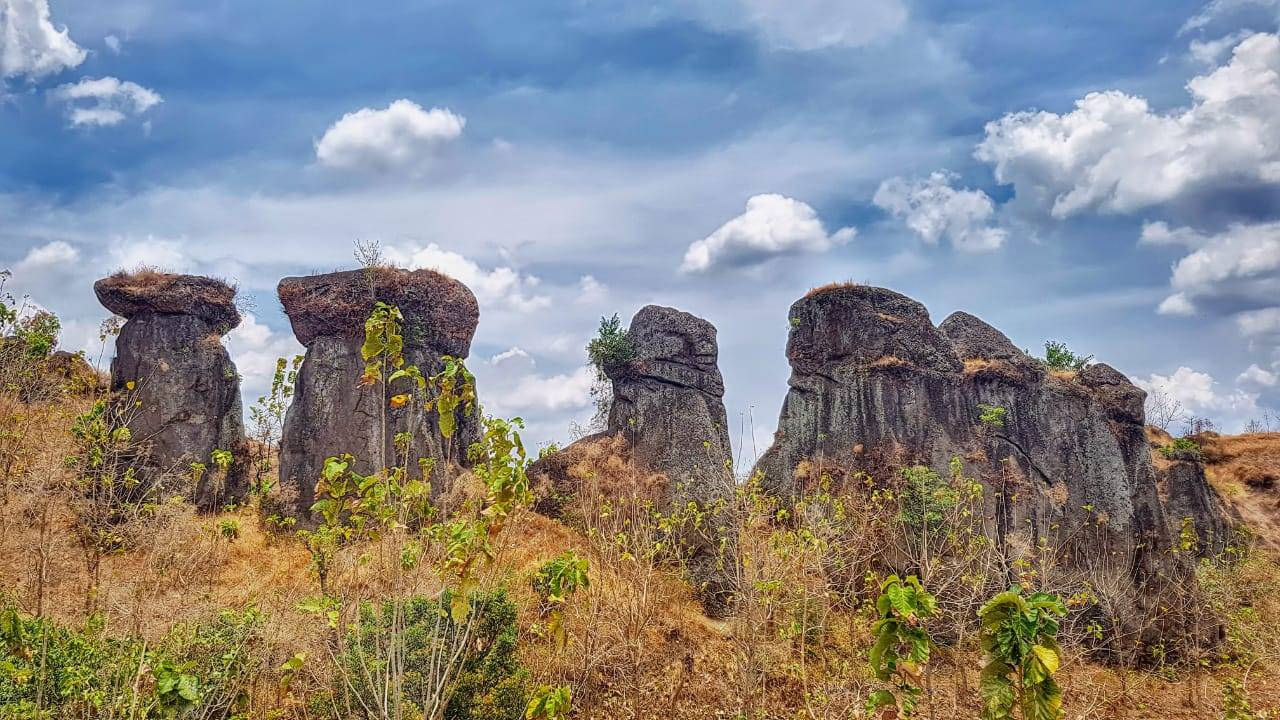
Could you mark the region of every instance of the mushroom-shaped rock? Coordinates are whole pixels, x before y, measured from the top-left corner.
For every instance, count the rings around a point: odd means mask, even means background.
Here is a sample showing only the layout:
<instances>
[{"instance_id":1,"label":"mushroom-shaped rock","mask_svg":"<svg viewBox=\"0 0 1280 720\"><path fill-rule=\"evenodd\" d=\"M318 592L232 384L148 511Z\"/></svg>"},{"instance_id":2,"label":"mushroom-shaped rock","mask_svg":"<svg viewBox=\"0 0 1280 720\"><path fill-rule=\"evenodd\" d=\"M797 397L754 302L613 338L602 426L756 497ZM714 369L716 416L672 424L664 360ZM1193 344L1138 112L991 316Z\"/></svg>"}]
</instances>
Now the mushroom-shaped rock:
<instances>
[{"instance_id":1,"label":"mushroom-shaped rock","mask_svg":"<svg viewBox=\"0 0 1280 720\"><path fill-rule=\"evenodd\" d=\"M166 273L145 269L134 272L120 272L99 280L94 285L95 294L102 305L115 314L128 319L148 313L171 315L188 315L201 319L221 334L225 334L239 325L241 318L235 304L235 289L226 283L209 277Z\"/></svg>"},{"instance_id":2,"label":"mushroom-shaped rock","mask_svg":"<svg viewBox=\"0 0 1280 720\"><path fill-rule=\"evenodd\" d=\"M282 279L277 292L297 338L307 347L281 437L280 479L291 513L306 520L326 458L349 453L355 458L354 471L368 473L391 464L400 453L393 444L396 433L412 431L413 439L408 447L409 465L416 470L419 458L436 460L433 476L436 490L466 459L466 448L480 436L478 406L468 413L459 408L456 431L447 439L441 431L436 411L423 412L416 402L393 408L389 398L405 391L404 385L359 384L366 365L361 352L366 321L379 302L398 308L403 318L404 363L417 367L423 375L434 375L444 367L443 357L466 358L479 318L478 303L470 290L458 281L435 271L379 267Z\"/></svg>"},{"instance_id":3,"label":"mushroom-shaped rock","mask_svg":"<svg viewBox=\"0 0 1280 720\"><path fill-rule=\"evenodd\" d=\"M111 365L111 386L125 402L138 403L129 423L132 434L145 450L139 473L144 484L161 485L166 478L189 477L192 462L207 466L191 496L199 509L208 513L243 498L248 488L248 447L243 427L239 375L220 339L241 321L234 303L235 288L213 278L146 271L116 274L95 283L94 290L103 306L127 319L116 340L116 355ZM232 453L232 462L226 469L218 468L213 457L215 449Z\"/></svg>"}]
</instances>

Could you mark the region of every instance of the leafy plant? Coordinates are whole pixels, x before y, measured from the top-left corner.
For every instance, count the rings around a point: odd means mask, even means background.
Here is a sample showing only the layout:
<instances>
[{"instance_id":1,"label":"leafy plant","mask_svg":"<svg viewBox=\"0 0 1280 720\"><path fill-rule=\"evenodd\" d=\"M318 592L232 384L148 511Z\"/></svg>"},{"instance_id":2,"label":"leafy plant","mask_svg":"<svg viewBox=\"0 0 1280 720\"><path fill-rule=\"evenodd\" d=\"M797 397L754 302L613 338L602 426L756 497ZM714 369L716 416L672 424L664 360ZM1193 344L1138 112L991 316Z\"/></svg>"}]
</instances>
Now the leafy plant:
<instances>
[{"instance_id":1,"label":"leafy plant","mask_svg":"<svg viewBox=\"0 0 1280 720\"><path fill-rule=\"evenodd\" d=\"M447 720L506 720L521 716L528 704L528 676L518 660L517 608L504 591L489 593L476 593L466 600L469 610L463 623L454 622L448 610L455 600L449 591L437 599L414 597L397 605L389 601L376 606L365 603L360 610L359 623L351 626L339 663L346 671L347 684L335 689L351 709L345 717L364 717L374 714L364 708L381 707L385 690L364 669L384 661L389 644L403 643L404 674L400 687L400 698L406 718L421 713L431 718L444 668L440 662L441 648L455 649L459 656L455 679L448 683L441 716Z\"/></svg>"},{"instance_id":2,"label":"leafy plant","mask_svg":"<svg viewBox=\"0 0 1280 720\"><path fill-rule=\"evenodd\" d=\"M532 586L542 599L544 610L548 615L547 629L558 647L563 648L566 642L562 608L568 597L580 589L589 587L588 560L571 551L566 551L558 557L545 563L537 570L532 579Z\"/></svg>"},{"instance_id":3,"label":"leafy plant","mask_svg":"<svg viewBox=\"0 0 1280 720\"><path fill-rule=\"evenodd\" d=\"M567 686L554 686L543 685L536 690L527 707L524 716L525 720L563 720L568 717L571 707L571 689Z\"/></svg>"},{"instance_id":4,"label":"leafy plant","mask_svg":"<svg viewBox=\"0 0 1280 720\"><path fill-rule=\"evenodd\" d=\"M981 646L986 658L980 681L984 720L1006 720L1014 717L1014 708L1019 707L1023 720L1057 720L1062 717L1062 691L1053 677L1060 667L1060 653L1056 639L1060 620L1067 610L1056 595L1037 592L1024 597L1022 587L1015 585L991 599L979 612L981 627Z\"/></svg>"},{"instance_id":5,"label":"leafy plant","mask_svg":"<svg viewBox=\"0 0 1280 720\"><path fill-rule=\"evenodd\" d=\"M1065 343L1050 340L1045 343L1045 355L1044 362L1051 370L1064 371L1078 371L1083 369L1092 361L1093 355L1083 356L1072 352Z\"/></svg>"},{"instance_id":6,"label":"leafy plant","mask_svg":"<svg viewBox=\"0 0 1280 720\"><path fill-rule=\"evenodd\" d=\"M868 664L876 679L890 684L890 688L883 688L872 693L866 704L868 714L885 707L896 707L900 718L910 718L923 692L919 684L924 665L929 661L931 642L928 631L922 626L922 621L933 616L937 609L936 598L926 591L914 574L903 580L895 574L888 577L881 585L881 592L875 603L878 618L872 626L874 642L868 654Z\"/></svg>"},{"instance_id":7,"label":"leafy plant","mask_svg":"<svg viewBox=\"0 0 1280 720\"><path fill-rule=\"evenodd\" d=\"M1007 411L1005 407L981 403L977 405L979 412L979 421L983 426L995 429L1002 429L1005 425L1005 418Z\"/></svg>"},{"instance_id":8,"label":"leafy plant","mask_svg":"<svg viewBox=\"0 0 1280 720\"><path fill-rule=\"evenodd\" d=\"M1192 460L1199 461L1202 457L1202 453L1201 446L1192 439L1183 437L1175 439L1172 443L1161 447L1159 451L1164 458L1172 460Z\"/></svg>"},{"instance_id":9,"label":"leafy plant","mask_svg":"<svg viewBox=\"0 0 1280 720\"><path fill-rule=\"evenodd\" d=\"M601 317L597 336L588 343L587 350L589 361L595 367L598 377L606 377L606 369L620 366L635 358L635 350L627 336L626 330L622 329L619 317L616 313L609 318Z\"/></svg>"},{"instance_id":10,"label":"leafy plant","mask_svg":"<svg viewBox=\"0 0 1280 720\"><path fill-rule=\"evenodd\" d=\"M1258 720L1258 715L1252 710L1242 685L1236 678L1228 678L1223 687L1223 709L1222 720Z\"/></svg>"}]
</instances>

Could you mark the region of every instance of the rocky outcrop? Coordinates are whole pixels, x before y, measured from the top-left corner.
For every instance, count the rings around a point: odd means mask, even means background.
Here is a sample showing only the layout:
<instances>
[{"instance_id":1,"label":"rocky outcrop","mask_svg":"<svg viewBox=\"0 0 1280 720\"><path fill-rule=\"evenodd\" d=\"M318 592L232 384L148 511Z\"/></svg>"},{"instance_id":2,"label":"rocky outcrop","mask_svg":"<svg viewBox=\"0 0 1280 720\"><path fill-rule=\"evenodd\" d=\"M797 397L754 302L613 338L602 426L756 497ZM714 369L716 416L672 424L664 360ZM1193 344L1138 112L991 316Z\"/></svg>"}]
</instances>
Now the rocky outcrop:
<instances>
[{"instance_id":1,"label":"rocky outcrop","mask_svg":"<svg viewBox=\"0 0 1280 720\"><path fill-rule=\"evenodd\" d=\"M787 354L792 371L774 443L756 465L767 490L791 498L805 491L810 465L863 471L878 479L891 478L902 465L925 464L944 474L952 457L960 458L969 474L984 481L993 535L1012 559L1046 543L1059 549L1065 565L1122 574L1140 587L1181 571L1169 550L1172 540L1144 432L1143 391L1106 364L1094 364L1077 373L1053 373L1015 347L1003 334L974 316L957 312L935 328L922 304L887 289L842 284L817 290L793 304ZM1212 503L1190 499L1201 491L1212 492L1202 480L1181 477L1168 483L1169 494L1188 499L1186 511L1216 527L1222 517ZM981 424L979 404L1004 408L1003 424Z\"/></svg>"},{"instance_id":2,"label":"rocky outcrop","mask_svg":"<svg viewBox=\"0 0 1280 720\"><path fill-rule=\"evenodd\" d=\"M205 277L151 272L117 273L94 284L97 299L110 311L127 319L116 340L116 355L111 365L111 387L125 402L138 404L129 412L132 435L144 452L139 471L144 483L156 484L179 477L191 477L191 463L203 463L207 469L191 492L193 501L203 511L215 511L244 497L248 488L248 448L243 427L239 376L220 338L239 324L241 318L234 304L235 289L223 282ZM225 473L216 469L212 457L214 449L232 452L232 463Z\"/></svg>"},{"instance_id":3,"label":"rocky outcrop","mask_svg":"<svg viewBox=\"0 0 1280 720\"><path fill-rule=\"evenodd\" d=\"M1212 558L1220 556L1233 539L1233 534L1240 521L1238 513L1227 505L1208 482L1203 463L1193 460L1157 461L1157 483L1172 536L1179 551L1194 553L1197 557Z\"/></svg>"},{"instance_id":4,"label":"rocky outcrop","mask_svg":"<svg viewBox=\"0 0 1280 720\"><path fill-rule=\"evenodd\" d=\"M528 473L539 497L538 508L554 514L575 492L581 480L572 471L573 466L595 453L594 445L621 437L625 443L623 456L639 470L637 477L656 472L666 478L659 500L666 505L693 501L707 508L731 491L733 478L729 465L732 456L723 401L724 385L718 366L716 327L702 318L668 307L648 305L633 317L626 336L633 351L631 359L604 368L614 388L605 432L584 439L533 465ZM714 556L723 528L713 520L683 536L691 578L700 588L709 611L723 610L723 585Z\"/></svg>"},{"instance_id":5,"label":"rocky outcrop","mask_svg":"<svg viewBox=\"0 0 1280 720\"><path fill-rule=\"evenodd\" d=\"M417 366L423 375L432 375L443 369L443 356L466 358L480 316L476 297L460 282L434 271L375 268L282 279L277 292L296 336L307 348L284 425L280 462L281 485L295 515L305 518L314 499L314 489L326 458L350 452L355 458L354 470L365 474L392 463L397 456L393 436L412 429L413 439L409 447L410 467L418 468L417 458L435 459L434 487L438 493L457 466L465 462L467 447L479 438L479 406L459 417L456 432L447 440L440 432L436 412L424 412L414 402L398 408L390 406L389 397L404 391L403 387L359 384L365 365L361 352L365 322L379 301L397 307L402 314L405 364ZM385 410L386 432L382 425Z\"/></svg>"}]
</instances>

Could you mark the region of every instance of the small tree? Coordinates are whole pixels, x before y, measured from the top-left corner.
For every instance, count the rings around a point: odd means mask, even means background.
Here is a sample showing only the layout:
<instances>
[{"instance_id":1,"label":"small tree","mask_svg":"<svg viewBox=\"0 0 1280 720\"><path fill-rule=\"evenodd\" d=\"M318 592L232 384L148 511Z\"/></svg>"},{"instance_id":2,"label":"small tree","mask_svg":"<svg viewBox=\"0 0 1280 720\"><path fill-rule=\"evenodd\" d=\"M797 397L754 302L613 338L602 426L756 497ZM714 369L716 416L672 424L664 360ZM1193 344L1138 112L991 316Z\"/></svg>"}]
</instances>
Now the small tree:
<instances>
[{"instance_id":1,"label":"small tree","mask_svg":"<svg viewBox=\"0 0 1280 720\"><path fill-rule=\"evenodd\" d=\"M1066 371L1080 371L1092 361L1093 355L1083 356L1072 352L1065 343L1050 340L1045 343L1045 355L1044 362L1051 370Z\"/></svg>"},{"instance_id":2,"label":"small tree","mask_svg":"<svg viewBox=\"0 0 1280 720\"><path fill-rule=\"evenodd\" d=\"M984 703L983 720L1012 720L1015 706L1020 708L1023 720L1057 720L1062 717L1060 688L1053 677L1060 665L1060 653L1056 640L1060 620L1067 611L1056 595L1037 592L1025 597L1020 586L1016 585L991 599L978 613L981 623L981 645L987 660L981 673L980 692Z\"/></svg>"},{"instance_id":3,"label":"small tree","mask_svg":"<svg viewBox=\"0 0 1280 720\"><path fill-rule=\"evenodd\" d=\"M1147 423L1167 432L1173 425L1186 419L1187 414L1183 404L1161 389L1155 388L1148 394L1145 403L1145 411Z\"/></svg>"},{"instance_id":4,"label":"small tree","mask_svg":"<svg viewBox=\"0 0 1280 720\"><path fill-rule=\"evenodd\" d=\"M937 606L935 598L926 591L914 574L903 580L896 575L892 575L881 584L881 592L876 602L878 618L871 628L876 640L868 653L868 665L878 681L889 683L890 687L872 693L867 702L868 714L884 707L896 707L898 717L905 719L911 716L923 692L919 684L924 665L929 661L932 640L921 622L935 615Z\"/></svg>"},{"instance_id":5,"label":"small tree","mask_svg":"<svg viewBox=\"0 0 1280 720\"><path fill-rule=\"evenodd\" d=\"M591 396L596 409L590 424L591 429L597 431L604 429L611 408L612 398L612 384L605 369L619 366L633 359L636 353L627 336L627 331L621 327L619 316L615 313L609 318L601 317L597 336L589 342L586 348L590 364L595 368L595 379L591 388Z\"/></svg>"},{"instance_id":6,"label":"small tree","mask_svg":"<svg viewBox=\"0 0 1280 720\"><path fill-rule=\"evenodd\" d=\"M269 475L279 448L285 415L293 393L303 356L297 354L291 362L282 357L277 359L270 389L267 395L259 397L249 411L255 444L253 456L254 478L254 492L262 496L271 489Z\"/></svg>"}]
</instances>

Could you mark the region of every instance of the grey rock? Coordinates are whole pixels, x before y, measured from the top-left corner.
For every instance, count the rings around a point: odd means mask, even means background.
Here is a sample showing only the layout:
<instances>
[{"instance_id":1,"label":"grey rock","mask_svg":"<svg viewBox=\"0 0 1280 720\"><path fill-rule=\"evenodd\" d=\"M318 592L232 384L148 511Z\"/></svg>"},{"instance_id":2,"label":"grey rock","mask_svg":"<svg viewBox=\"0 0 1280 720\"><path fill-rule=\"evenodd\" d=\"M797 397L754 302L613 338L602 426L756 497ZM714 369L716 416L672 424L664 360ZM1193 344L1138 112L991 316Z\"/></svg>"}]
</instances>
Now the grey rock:
<instances>
[{"instance_id":1,"label":"grey rock","mask_svg":"<svg viewBox=\"0 0 1280 720\"><path fill-rule=\"evenodd\" d=\"M944 474L952 457L962 458L968 473L986 483L989 518L997 540L1005 548L1035 548L1043 540L1060 549L1067 565L1115 573L1144 588L1187 571L1172 554L1167 511L1158 494L1155 471L1144 433L1143 392L1110 366L1096 364L1069 378L1046 373L995 329L971 315L956 313L935 330L923 306L886 289L837 285L796 301L789 314L793 326L786 350L792 370L773 445L756 464L767 491L794 498L807 488L802 462L866 472L877 478L889 477L904 465L925 464ZM1197 498L1204 481L1179 477L1170 493L1185 495L1198 522L1217 529L1222 519L1221 510ZM1003 428L987 428L978 423L980 402L1006 409Z\"/></svg>"},{"instance_id":2,"label":"grey rock","mask_svg":"<svg viewBox=\"0 0 1280 720\"><path fill-rule=\"evenodd\" d=\"M240 319L234 305L234 288L210 278L143 271L131 274L119 273L95 283L95 292L105 307L128 318L116 340L116 355L111 366L111 388L129 402L139 403L129 425L134 438L146 449L138 472L145 484L158 485L164 478L189 477L191 463L203 463L207 468L191 497L200 510L210 512L243 499L248 489L249 454L243 426L239 375L221 341L221 335L237 326ZM215 448L233 453L233 463L225 475L215 470L211 456ZM132 393L127 391L129 382L135 384Z\"/></svg>"},{"instance_id":3,"label":"grey rock","mask_svg":"<svg viewBox=\"0 0 1280 720\"><path fill-rule=\"evenodd\" d=\"M538 499L534 508L545 514L559 516L567 499L577 491L579 481L570 471L573 465L601 452L599 445L623 438L622 449L609 451L639 468L638 478L648 471L666 477L658 502L667 507L692 501L706 509L732 492L733 478L728 466L732 456L723 401L724 385L718 366L717 332L711 322L672 308L649 304L635 315L626 334L636 354L631 361L605 369L614 389L606 430L581 440L533 464L528 471ZM716 563L719 543L728 529L711 516L701 528L689 530L679 539L692 582L699 588L705 609L713 615L726 611L727 579Z\"/></svg>"},{"instance_id":4,"label":"grey rock","mask_svg":"<svg viewBox=\"0 0 1280 720\"><path fill-rule=\"evenodd\" d=\"M365 474L397 463L394 434L411 431L413 440L409 447L409 470L416 472L419 458L435 459L433 488L438 495L459 467L465 464L467 447L479 438L481 424L478 404L468 414L460 410L455 434L446 440L439 430L437 413L412 407L390 408L389 397L405 391L403 386L363 386L357 383L366 366L361 354L365 321L378 301L397 306L403 316L404 356L406 364L416 365L425 376L441 371L444 356L466 358L480 313L474 295L461 283L435 271L380 268L282 279L277 291L297 337L307 348L283 428L280 464L281 485L291 503L289 511L305 522L314 499L314 489L327 458L349 453L356 459L352 469Z\"/></svg>"}]
</instances>

